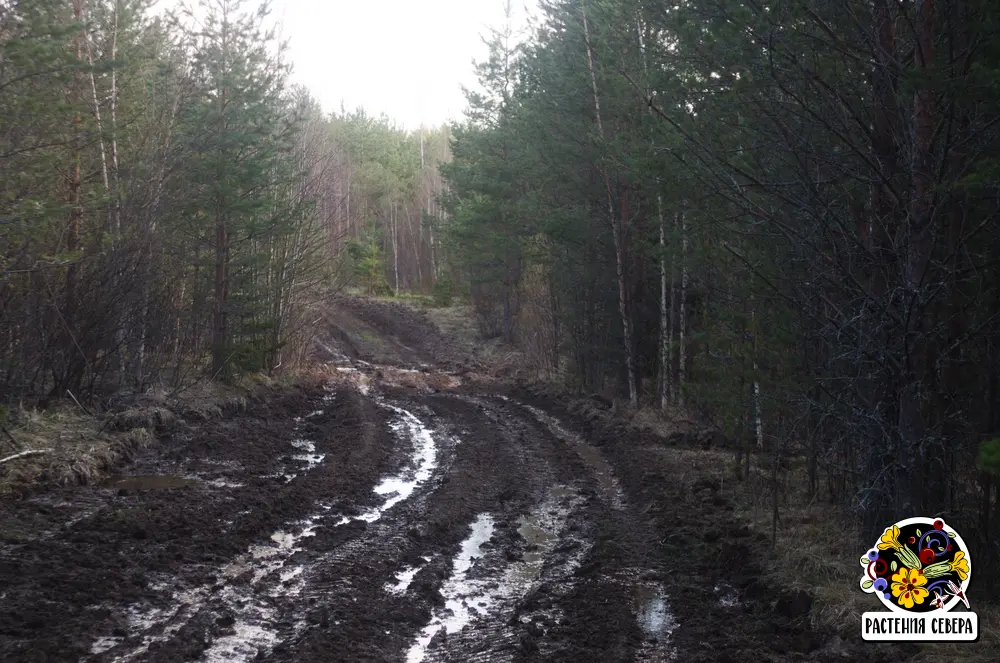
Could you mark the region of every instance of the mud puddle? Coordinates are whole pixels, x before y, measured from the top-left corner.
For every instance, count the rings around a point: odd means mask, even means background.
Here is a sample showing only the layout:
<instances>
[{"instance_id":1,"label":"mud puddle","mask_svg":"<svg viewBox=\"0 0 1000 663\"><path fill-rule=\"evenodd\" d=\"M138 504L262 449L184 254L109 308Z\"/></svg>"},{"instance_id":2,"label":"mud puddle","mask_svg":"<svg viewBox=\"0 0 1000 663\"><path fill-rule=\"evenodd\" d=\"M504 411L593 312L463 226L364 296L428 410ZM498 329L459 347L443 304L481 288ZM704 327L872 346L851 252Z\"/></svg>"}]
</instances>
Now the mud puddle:
<instances>
[{"instance_id":1,"label":"mud puddle","mask_svg":"<svg viewBox=\"0 0 1000 663\"><path fill-rule=\"evenodd\" d=\"M453 561L452 572L440 591L445 600L445 608L437 613L423 630L407 654L406 663L420 663L426 657L428 645L443 628L446 634L451 634L465 627L472 619L468 598L475 593L473 584L467 577L474 560L483 557L483 547L493 536L495 525L492 516L488 514L480 514L471 525L472 533L462 542L460 552ZM482 608L476 605L477 610Z\"/></svg>"},{"instance_id":2,"label":"mud puddle","mask_svg":"<svg viewBox=\"0 0 1000 663\"><path fill-rule=\"evenodd\" d=\"M722 582L714 586L714 590L717 596L717 602L720 607L729 608L739 607L741 604L737 590L727 583Z\"/></svg>"},{"instance_id":3,"label":"mud puddle","mask_svg":"<svg viewBox=\"0 0 1000 663\"><path fill-rule=\"evenodd\" d=\"M414 446L414 450L409 460L409 468L401 473L384 479L372 489L377 495L388 496L382 504L353 517L344 516L337 523L338 527L354 520L361 520L372 523L378 520L385 512L412 495L416 489L429 479L438 465L437 461L438 449L431 431L410 411L391 404L381 404L399 414L399 419L390 423L390 427L398 437L410 440Z\"/></svg>"},{"instance_id":4,"label":"mud puddle","mask_svg":"<svg viewBox=\"0 0 1000 663\"><path fill-rule=\"evenodd\" d=\"M634 591L637 605L637 621L644 634L651 639L659 640L667 638L676 626L676 622L668 607L663 587L658 584L637 584Z\"/></svg>"},{"instance_id":5,"label":"mud puddle","mask_svg":"<svg viewBox=\"0 0 1000 663\"><path fill-rule=\"evenodd\" d=\"M416 576L424 568L424 564L423 565L407 566L395 574L396 583L391 583L386 585L386 591L392 594L400 595L405 594L410 585ZM421 558L425 563L430 563L434 558L429 556L425 556Z\"/></svg>"},{"instance_id":6,"label":"mud puddle","mask_svg":"<svg viewBox=\"0 0 1000 663\"><path fill-rule=\"evenodd\" d=\"M498 618L515 609L518 603L540 579L545 565L563 536L568 515L581 501L576 491L567 487L557 486L551 490L546 500L529 513L517 519L517 534L524 542L525 546L519 560L508 552L501 552L502 546L493 545L501 530L490 513L480 514L471 524L471 534L462 542L460 551L453 561L451 574L440 589L445 606L437 611L407 652L406 663L419 663L425 660L433 642L469 628L479 618ZM565 575L580 562L578 558L564 559L560 575Z\"/></svg>"},{"instance_id":7,"label":"mud puddle","mask_svg":"<svg viewBox=\"0 0 1000 663\"><path fill-rule=\"evenodd\" d=\"M320 561L314 559L307 563L291 564L292 558L306 549L305 544L334 514L330 505L317 504L318 509L307 517L272 533L266 542L250 546L247 551L218 570L218 580L184 592L172 592L171 609L134 610L129 617L132 632L145 633L137 648L114 659L117 663L124 663L148 651L151 644L173 638L198 613L207 610L222 616L223 632L210 643L201 658L208 663L229 663L249 661L272 650L280 642L306 628L301 618L290 625L286 614L304 589L312 566ZM402 472L384 479L374 487L374 493L387 497L383 503L356 516L345 516L330 525L336 528L355 520L376 521L388 510L409 497L432 476L437 466L438 447L430 429L410 411L391 404L379 403L398 416L389 426L398 441L413 448ZM303 438L294 438L290 444L298 453L289 456L307 471L323 463L326 454L318 453L316 442ZM100 638L92 644L92 653L103 653L121 645L121 640ZM419 570L414 568L398 578L400 591L404 591ZM302 419L297 419L294 430L300 429Z\"/></svg>"},{"instance_id":8,"label":"mud puddle","mask_svg":"<svg viewBox=\"0 0 1000 663\"><path fill-rule=\"evenodd\" d=\"M294 460L305 463L305 469L311 469L322 462L325 458L325 454L317 454L315 443L306 439L296 439L291 442L291 446L305 453L294 454L290 457Z\"/></svg>"},{"instance_id":9,"label":"mud puddle","mask_svg":"<svg viewBox=\"0 0 1000 663\"><path fill-rule=\"evenodd\" d=\"M549 499L537 510L519 518L517 532L525 541L527 546L521 558L522 564L512 568L518 584L530 583L539 577L547 555L557 544L568 513L575 504L570 502L578 493L567 487L557 486L551 491Z\"/></svg>"},{"instance_id":10,"label":"mud puddle","mask_svg":"<svg viewBox=\"0 0 1000 663\"><path fill-rule=\"evenodd\" d=\"M303 453L293 453L283 457L297 463L298 467L294 468L285 467L276 473L266 475L262 478L284 478L288 483L299 477L299 472L310 471L322 463L327 455L316 453L316 442L303 438L295 438L290 443L292 448ZM303 420L324 414L322 410L316 410L303 417L295 417L293 431L297 432L301 428ZM330 398L332 401L332 395L328 394L324 399ZM291 471L295 468L299 471Z\"/></svg>"},{"instance_id":11,"label":"mud puddle","mask_svg":"<svg viewBox=\"0 0 1000 663\"><path fill-rule=\"evenodd\" d=\"M116 490L138 491L143 490L166 490L184 488L196 485L201 482L194 478L164 475L160 476L152 475L144 476L139 475L135 476L112 476L101 483L101 487Z\"/></svg>"},{"instance_id":12,"label":"mud puddle","mask_svg":"<svg viewBox=\"0 0 1000 663\"><path fill-rule=\"evenodd\" d=\"M132 493L144 491L173 490L199 486L220 489L233 489L245 487L244 483L230 480L223 477L210 478L198 473L192 473L183 475L151 475L117 476L111 477L103 481L99 486L101 488Z\"/></svg>"},{"instance_id":13,"label":"mud puddle","mask_svg":"<svg viewBox=\"0 0 1000 663\"><path fill-rule=\"evenodd\" d=\"M638 581L633 587L633 600L637 623L644 637L644 642L637 648L636 661L643 663L663 663L676 660L676 651L671 642L671 636L679 625L671 610L665 590L661 583Z\"/></svg>"}]
</instances>

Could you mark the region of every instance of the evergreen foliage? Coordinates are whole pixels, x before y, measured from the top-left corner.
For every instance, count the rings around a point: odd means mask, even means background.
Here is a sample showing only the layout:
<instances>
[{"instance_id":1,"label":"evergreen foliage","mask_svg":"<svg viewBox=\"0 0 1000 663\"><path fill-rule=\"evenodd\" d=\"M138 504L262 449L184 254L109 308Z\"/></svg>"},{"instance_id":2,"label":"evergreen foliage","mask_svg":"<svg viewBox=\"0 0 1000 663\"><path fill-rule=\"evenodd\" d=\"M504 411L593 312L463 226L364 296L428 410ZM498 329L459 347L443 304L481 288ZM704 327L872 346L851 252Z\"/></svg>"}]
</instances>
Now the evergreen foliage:
<instances>
[{"instance_id":1,"label":"evergreen foliage","mask_svg":"<svg viewBox=\"0 0 1000 663\"><path fill-rule=\"evenodd\" d=\"M436 163L447 158L447 129L408 132L359 111L326 115L306 91L288 84L289 68L267 7L244 0L204 0L158 17L147 0L31 0L0 3L0 340L0 399L6 402L146 388L156 382L179 384L207 376L228 379L241 373L296 366L309 356L315 309L327 294L353 278L345 248L352 237L367 240L366 273L372 292L400 288L431 291L439 259Z\"/></svg>"},{"instance_id":2,"label":"evergreen foliage","mask_svg":"<svg viewBox=\"0 0 1000 663\"><path fill-rule=\"evenodd\" d=\"M517 44L494 34L488 61L479 66L482 93L468 95L467 119L452 128L454 161L444 167L451 253L488 324L511 302L515 343L539 335L539 316L529 318L524 302L547 302L545 321L560 371L583 391L631 398L635 404L694 407L722 424L748 448L805 454L811 489L854 509L870 531L916 513L954 513L970 525L1000 532L1000 502L993 483L976 472L979 441L1000 430L998 317L996 164L998 151L997 41L991 32L1000 19L997 3L923 0L913 3L799 0L748 4L737 0L546 0L531 34ZM995 544L979 541L985 564L1000 570ZM980 465L992 467L991 444L983 445Z\"/></svg>"}]
</instances>

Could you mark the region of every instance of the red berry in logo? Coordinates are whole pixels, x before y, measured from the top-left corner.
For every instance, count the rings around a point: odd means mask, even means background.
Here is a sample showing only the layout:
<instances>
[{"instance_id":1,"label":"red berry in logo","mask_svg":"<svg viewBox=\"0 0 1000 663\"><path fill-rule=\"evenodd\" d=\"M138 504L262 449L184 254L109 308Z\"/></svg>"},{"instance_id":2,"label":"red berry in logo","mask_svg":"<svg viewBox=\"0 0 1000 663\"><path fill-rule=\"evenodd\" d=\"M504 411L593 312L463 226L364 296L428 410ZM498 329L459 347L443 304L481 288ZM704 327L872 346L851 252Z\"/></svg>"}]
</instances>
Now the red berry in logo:
<instances>
[{"instance_id":1,"label":"red berry in logo","mask_svg":"<svg viewBox=\"0 0 1000 663\"><path fill-rule=\"evenodd\" d=\"M919 556L921 563L925 564L931 564L934 560L936 556L935 552L931 548L926 548L920 551Z\"/></svg>"},{"instance_id":2,"label":"red berry in logo","mask_svg":"<svg viewBox=\"0 0 1000 663\"><path fill-rule=\"evenodd\" d=\"M912 545L912 543L913 545L916 541L915 537L911 536L908 540L908 543Z\"/></svg>"},{"instance_id":3,"label":"red berry in logo","mask_svg":"<svg viewBox=\"0 0 1000 663\"><path fill-rule=\"evenodd\" d=\"M934 529L938 530L942 530L944 526L944 524L942 520L938 519L933 522Z\"/></svg>"}]
</instances>

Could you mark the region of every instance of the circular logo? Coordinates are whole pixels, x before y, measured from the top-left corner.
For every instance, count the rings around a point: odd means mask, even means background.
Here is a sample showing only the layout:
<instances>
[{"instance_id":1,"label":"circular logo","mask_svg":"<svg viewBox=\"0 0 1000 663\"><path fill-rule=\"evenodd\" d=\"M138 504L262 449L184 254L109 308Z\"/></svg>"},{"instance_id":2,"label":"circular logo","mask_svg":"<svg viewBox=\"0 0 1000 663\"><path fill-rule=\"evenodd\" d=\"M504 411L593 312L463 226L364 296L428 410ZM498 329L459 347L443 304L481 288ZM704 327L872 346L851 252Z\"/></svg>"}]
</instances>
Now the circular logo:
<instances>
[{"instance_id":1,"label":"circular logo","mask_svg":"<svg viewBox=\"0 0 1000 663\"><path fill-rule=\"evenodd\" d=\"M918 517L902 520L887 528L875 544L860 561L864 571L860 583L862 590L867 593L874 593L885 606L894 612L919 613L941 610L948 611L961 604L970 607L965 595L971 575L971 561L968 550L960 536L941 519Z\"/></svg>"}]
</instances>

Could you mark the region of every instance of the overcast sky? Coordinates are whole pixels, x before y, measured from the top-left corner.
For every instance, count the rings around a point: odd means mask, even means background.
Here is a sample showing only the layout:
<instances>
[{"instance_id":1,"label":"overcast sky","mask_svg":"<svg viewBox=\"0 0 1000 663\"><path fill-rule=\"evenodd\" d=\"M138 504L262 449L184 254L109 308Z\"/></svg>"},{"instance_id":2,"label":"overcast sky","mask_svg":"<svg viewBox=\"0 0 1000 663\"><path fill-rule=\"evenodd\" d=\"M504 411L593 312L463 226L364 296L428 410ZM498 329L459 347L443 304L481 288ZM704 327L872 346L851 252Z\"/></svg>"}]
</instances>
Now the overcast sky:
<instances>
[{"instance_id":1,"label":"overcast sky","mask_svg":"<svg viewBox=\"0 0 1000 663\"><path fill-rule=\"evenodd\" d=\"M429 126L460 117L466 103L460 85L472 86L475 82L472 60L484 60L488 51L480 38L492 27L500 27L504 21L503 0L272 0L272 17L282 22L282 36L290 42L290 55L294 68L292 81L306 86L328 112L339 108L342 101L349 111L360 105L376 115L383 112L410 130L420 127L421 122ZM525 7L535 8L535 0L512 0L516 26L525 24ZM170 6L179 0L161 0L159 6ZM257 7L257 2L250 0L248 6Z\"/></svg>"}]
</instances>

